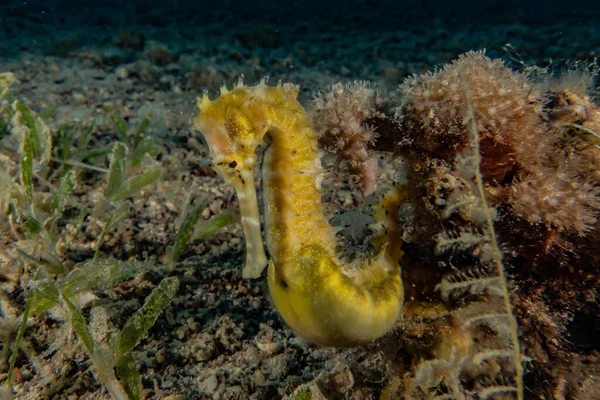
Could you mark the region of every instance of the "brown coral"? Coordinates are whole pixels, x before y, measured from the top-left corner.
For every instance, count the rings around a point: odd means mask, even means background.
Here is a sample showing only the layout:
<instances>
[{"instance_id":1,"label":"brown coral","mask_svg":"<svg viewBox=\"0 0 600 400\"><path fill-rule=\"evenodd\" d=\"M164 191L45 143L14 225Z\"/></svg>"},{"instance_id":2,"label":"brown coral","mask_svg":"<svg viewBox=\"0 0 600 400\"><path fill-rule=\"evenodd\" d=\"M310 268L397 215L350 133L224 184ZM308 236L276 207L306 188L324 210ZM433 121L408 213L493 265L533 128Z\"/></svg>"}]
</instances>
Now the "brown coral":
<instances>
[{"instance_id":1,"label":"brown coral","mask_svg":"<svg viewBox=\"0 0 600 400\"><path fill-rule=\"evenodd\" d=\"M487 57L484 52L468 52L436 72L411 77L400 87L407 104L405 111L407 128L415 136L415 142L423 149L444 158L452 159L466 148L468 141L468 135L464 121L464 112L466 105L465 93L460 90L460 75L462 70L472 91L472 105L481 137L482 173L487 180L501 181L508 172L515 168L518 158L526 158L536 144L532 136L540 130L541 97L533 85L525 75L514 72L505 66L501 60L493 60Z\"/></svg>"},{"instance_id":2,"label":"brown coral","mask_svg":"<svg viewBox=\"0 0 600 400\"><path fill-rule=\"evenodd\" d=\"M365 121L377 114L376 105L379 101L378 94L368 82L356 81L346 84L337 83L331 86L330 91L318 93L313 102L316 113L314 120L315 131L320 135L320 144L328 152L338 155L337 164L346 161L347 169L353 177L362 194L366 196L373 193L376 189L377 167L377 159L367 151L368 144L373 143L377 136L373 127L368 126Z\"/></svg>"},{"instance_id":3,"label":"brown coral","mask_svg":"<svg viewBox=\"0 0 600 400\"><path fill-rule=\"evenodd\" d=\"M600 205L599 175L600 151L577 136L594 131L600 124L600 110L590 101L589 92L593 78L588 74L570 71L563 79L547 80L546 86L534 84L527 75L512 71L500 60L491 60L482 52L469 52L436 72L409 78L401 87L405 100L403 125L418 153L425 153L449 166L443 170L435 168L431 177L435 181L442 179L442 173L458 176L459 162L467 149L468 137L464 123L465 95L460 89L461 73L471 88L472 104L481 138L479 144L481 159L480 170L488 185L487 194L494 205L508 204L516 216L534 224L544 225L551 232L586 234L595 223ZM463 198L458 187L446 199Z\"/></svg>"},{"instance_id":4,"label":"brown coral","mask_svg":"<svg viewBox=\"0 0 600 400\"><path fill-rule=\"evenodd\" d=\"M508 201L515 213L532 223L543 223L547 229L562 232L575 232L581 236L593 229L600 206L600 151L594 144L589 142L588 137L597 137L597 133L600 128L600 112L597 106L592 103L589 96L593 78L589 73L578 71L568 71L565 78L561 79L548 91L546 113L549 127L541 134L533 137L537 139L537 146L533 148L529 157L522 160L523 172L511 187Z\"/></svg>"},{"instance_id":5,"label":"brown coral","mask_svg":"<svg viewBox=\"0 0 600 400\"><path fill-rule=\"evenodd\" d=\"M454 316L467 311L480 303L493 319L501 315L494 307L498 304L497 287L488 284L507 280L490 274L488 250L491 236L481 228L481 211L484 200L492 205L489 215L500 242L501 262L514 280L516 290L510 298L519 336L509 341L505 330L513 316L505 316L500 323L479 325L481 336L462 352L459 345L465 337L449 338L439 331L441 347L451 350L426 356L416 366L411 384L425 397L432 392L447 394L478 391L479 397L496 398L494 390L517 387L510 379L512 365L507 362L512 356L516 368L531 355L537 369L529 374L527 390L558 398L588 398L597 392L597 382L586 377L585 368L598 369L598 349L589 345L588 338L597 333L597 308L592 305L597 296L598 213L600 209L600 109L591 100L593 76L571 71L562 78L548 78L544 84L534 84L530 77L510 71L502 62L488 59L481 53L470 53L437 72L409 79L402 87L405 98L402 127L405 136L397 147L413 167L409 182L414 204L410 211L421 215L403 220L412 236L407 239L407 256L423 259L433 240L439 253L447 252L448 258L440 262L442 253L433 261L459 270L444 278L438 287L443 298L460 300ZM482 136L470 141L465 123L471 123ZM494 384L494 372L502 371L502 385L497 389ZM516 343L523 352L506 352ZM476 362L469 369L469 358L462 354L471 354ZM486 179L483 186L476 176L479 170ZM460 91L461 83L469 83L469 90Z\"/></svg>"},{"instance_id":6,"label":"brown coral","mask_svg":"<svg viewBox=\"0 0 600 400\"><path fill-rule=\"evenodd\" d=\"M512 185L509 200L516 214L532 223L543 223L548 229L555 229L559 231L570 230L582 235L589 231L593 227L597 217L597 212L600 207L600 188L597 182L586 180L576 174L565 160L555 168L540 166L532 174Z\"/></svg>"}]
</instances>

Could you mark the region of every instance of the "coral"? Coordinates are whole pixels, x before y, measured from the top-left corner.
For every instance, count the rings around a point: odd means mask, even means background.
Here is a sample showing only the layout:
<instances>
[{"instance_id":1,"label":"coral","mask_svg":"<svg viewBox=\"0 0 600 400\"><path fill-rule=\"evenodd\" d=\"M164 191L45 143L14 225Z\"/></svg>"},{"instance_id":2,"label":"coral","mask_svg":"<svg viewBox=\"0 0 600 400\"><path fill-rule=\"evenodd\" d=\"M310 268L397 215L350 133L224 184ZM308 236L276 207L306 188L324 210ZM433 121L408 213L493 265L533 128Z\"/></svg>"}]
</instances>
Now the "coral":
<instances>
[{"instance_id":1,"label":"coral","mask_svg":"<svg viewBox=\"0 0 600 400\"><path fill-rule=\"evenodd\" d=\"M600 209L598 170L600 163L599 153L594 145L585 144L590 141L596 141L594 132L598 119L598 108L592 103L588 92L593 78L589 73L569 73L565 78L536 85L528 75L511 71L502 61L488 59L483 52L469 52L436 72L410 78L400 87L406 103L402 107L402 127L409 140L404 139L404 149L413 149L413 156L428 168L422 174L423 180L430 179L429 187L425 188L434 202L429 209L438 213L448 203L462 206L461 216L469 221L478 217L463 205L472 201L460 180L453 179L462 167L457 161L468 146L466 127L464 123L465 96L459 89L459 72L464 70L467 83L472 87L472 105L480 134L481 172L486 184L484 188L492 205L507 204L516 218L522 218L530 223L543 225L550 232L584 235L592 229Z\"/></svg>"},{"instance_id":2,"label":"coral","mask_svg":"<svg viewBox=\"0 0 600 400\"><path fill-rule=\"evenodd\" d=\"M487 302L473 302L447 315L443 324L437 323L436 345L428 352L429 359L418 361L415 366L414 375L407 384L407 395L420 399L468 399L467 393L477 394L480 399L513 398L523 389L516 386L511 375L514 371L510 341L511 334L506 314L499 307L495 307ZM500 397L507 394L511 397Z\"/></svg>"},{"instance_id":3,"label":"coral","mask_svg":"<svg viewBox=\"0 0 600 400\"><path fill-rule=\"evenodd\" d=\"M377 114L376 107L379 101L379 95L368 82L359 81L346 84L337 83L331 86L327 92L319 92L314 98L313 105L315 112L314 123L315 131L320 135L319 142L326 151L337 155L337 165L346 160L348 171L352 174L357 185L363 195L369 195L375 192L378 168L377 159L374 154L368 151L368 144L373 144L377 137L376 130L365 122Z\"/></svg>"},{"instance_id":4,"label":"coral","mask_svg":"<svg viewBox=\"0 0 600 400\"><path fill-rule=\"evenodd\" d=\"M410 206L400 212L404 225L409 257L418 257L432 268L453 268L437 287L449 309L446 323L439 323L439 344L418 350L424 355L407 387L417 397L465 397L477 391L479 397L502 398L523 395L522 377L530 360L522 352L531 356L544 367L534 379L541 381L551 379L557 387L554 393L571 393L581 378L569 371L573 358L579 357L564 340L574 310L581 309L577 297L561 291L540 295L545 282L571 287L571 293L589 293L587 286L597 281L596 259L600 205L599 156L599 136L596 129L598 107L591 100L593 74L569 71L564 78L548 79L537 85L531 75L513 72L500 61L488 59L483 53L469 53L434 73L410 78L401 88L405 99L401 112L398 152L408 164ZM422 280L424 287L417 295L427 299L429 281ZM506 271L511 273L518 291L514 293ZM433 245L438 252L435 258L426 253ZM588 308L586 319L598 312ZM463 82L472 89L460 90ZM588 394L593 382L586 382Z\"/></svg>"},{"instance_id":5,"label":"coral","mask_svg":"<svg viewBox=\"0 0 600 400\"><path fill-rule=\"evenodd\" d=\"M600 110L591 102L589 94L594 76L589 71L568 71L565 76L548 89L545 111L549 125L542 133L537 135L538 145L532 149L529 157L521 161L523 167L518 177L511 186L507 201L512 207L515 213L531 223L542 223L550 230L561 232L576 232L581 237L593 229L600 206L600 152L597 146L597 131L600 127Z\"/></svg>"},{"instance_id":6,"label":"coral","mask_svg":"<svg viewBox=\"0 0 600 400\"><path fill-rule=\"evenodd\" d=\"M463 271L445 277L438 287L445 301L457 292L464 297L484 295L485 301L475 301L453 312L452 316L455 320L451 335L457 336L440 340L434 359L418 364L412 384L424 388L443 378L450 396L464 399L464 393L460 383L461 379L474 382L471 390L477 392L480 398L487 399L502 393L515 393L518 399L523 399L523 367L516 321L510 300L508 281L494 224L495 215L489 207L483 184L483 177L480 171L482 155L479 150L480 136L472 102L471 92L464 71L458 71L466 104L464 120L470 136L470 146L458 160L459 170L458 178L463 179L472 192L472 196L481 217L473 221L480 234L463 231L454 240L444 237L443 241L456 243L438 245L442 250L454 247L467 249L476 245L480 246L479 262Z\"/></svg>"},{"instance_id":7,"label":"coral","mask_svg":"<svg viewBox=\"0 0 600 400\"><path fill-rule=\"evenodd\" d=\"M600 187L597 181L582 176L581 171L574 171L568 160L562 160L554 168L539 166L534 172L527 175L510 186L509 202L515 213L533 224L542 223L550 229L576 231L579 235L583 235L593 229L600 206Z\"/></svg>"},{"instance_id":8,"label":"coral","mask_svg":"<svg viewBox=\"0 0 600 400\"><path fill-rule=\"evenodd\" d=\"M406 103L405 114L406 122L417 146L442 158L451 160L468 146L468 134L464 119L464 112L466 105L465 94L460 89L460 72L464 71L467 82L472 89L472 104L481 138L480 146L482 159L481 171L485 179L499 182L513 169L520 160L527 159L537 144L536 134L540 131L542 98L534 86L525 75L514 72L505 66L501 60L492 60L486 56L484 52L468 52L436 72L410 77L400 88Z\"/></svg>"},{"instance_id":9,"label":"coral","mask_svg":"<svg viewBox=\"0 0 600 400\"><path fill-rule=\"evenodd\" d=\"M379 253L375 258L366 262L361 271L351 278L343 273L342 267L335 256L335 236L324 215L319 182L323 173L317 149L317 136L311 126L311 121L296 99L298 88L289 84L270 87L263 83L249 87L240 83L232 91L222 88L220 97L212 102L206 95L198 101L199 112L194 119L195 127L202 132L208 144L215 170L236 189L240 202L242 222L247 244L245 277L259 277L265 263L254 180L255 150L266 136L268 143L263 155L262 178L266 242L271 258L268 267L269 288L276 306L286 322L296 331L311 341L327 345L350 346L369 342L383 335L394 325L400 314L403 301L403 289L398 262L401 231L396 218L396 210L404 198L402 190L394 190L383 199L377 223L382 225L379 238L374 244Z\"/></svg>"}]
</instances>

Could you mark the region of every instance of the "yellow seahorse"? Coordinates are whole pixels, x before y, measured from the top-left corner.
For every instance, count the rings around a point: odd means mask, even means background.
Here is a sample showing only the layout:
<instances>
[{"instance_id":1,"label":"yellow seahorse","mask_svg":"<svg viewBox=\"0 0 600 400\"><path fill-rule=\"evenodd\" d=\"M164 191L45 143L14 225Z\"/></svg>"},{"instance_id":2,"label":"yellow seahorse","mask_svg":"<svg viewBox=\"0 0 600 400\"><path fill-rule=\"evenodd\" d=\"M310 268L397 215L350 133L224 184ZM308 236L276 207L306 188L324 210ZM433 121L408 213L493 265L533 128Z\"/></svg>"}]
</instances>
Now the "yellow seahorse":
<instances>
[{"instance_id":1,"label":"yellow seahorse","mask_svg":"<svg viewBox=\"0 0 600 400\"><path fill-rule=\"evenodd\" d=\"M239 201L247 252L243 276L247 278L258 278L267 264L261 236L259 211L254 180L257 147L265 140L269 142L263 153L262 184L266 244L270 257L268 264L268 285L276 307L290 327L310 341L328 346L351 346L369 342L385 334L399 318L403 303L403 289L398 262L400 257L401 233L394 214L403 197L402 191L392 191L384 197L376 214L377 238L373 243L379 250L378 256L367 262L356 276L350 277L344 274L341 264L335 255L335 235L324 214L321 199L320 181L323 173L315 134L309 117L297 100L298 87L291 84L267 86L264 81L255 86L244 86L241 82L230 91L223 87L218 98L212 102L205 94L198 102L199 112L194 119L194 127L204 135L209 147L214 168L224 180L235 188Z\"/></svg>"}]
</instances>

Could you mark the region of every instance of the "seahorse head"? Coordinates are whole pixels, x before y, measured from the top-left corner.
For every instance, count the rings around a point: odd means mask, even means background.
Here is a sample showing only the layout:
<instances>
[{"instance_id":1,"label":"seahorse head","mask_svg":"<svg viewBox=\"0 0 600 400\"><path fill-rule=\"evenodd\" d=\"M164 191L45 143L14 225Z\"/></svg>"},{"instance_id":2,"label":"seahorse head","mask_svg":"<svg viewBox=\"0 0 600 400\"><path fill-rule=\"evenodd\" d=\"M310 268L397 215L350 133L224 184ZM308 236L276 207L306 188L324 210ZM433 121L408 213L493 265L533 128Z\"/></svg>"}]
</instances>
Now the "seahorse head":
<instances>
[{"instance_id":1,"label":"seahorse head","mask_svg":"<svg viewBox=\"0 0 600 400\"><path fill-rule=\"evenodd\" d=\"M256 161L255 150L262 141L261 126L253 119L250 99L252 94L244 87L237 87L230 91L222 87L220 97L214 101L210 100L206 94L198 101L199 112L194 119L194 127L201 131L210 149L213 163L217 169L223 169L226 175L230 168L232 174L243 169L252 169Z\"/></svg>"}]
</instances>

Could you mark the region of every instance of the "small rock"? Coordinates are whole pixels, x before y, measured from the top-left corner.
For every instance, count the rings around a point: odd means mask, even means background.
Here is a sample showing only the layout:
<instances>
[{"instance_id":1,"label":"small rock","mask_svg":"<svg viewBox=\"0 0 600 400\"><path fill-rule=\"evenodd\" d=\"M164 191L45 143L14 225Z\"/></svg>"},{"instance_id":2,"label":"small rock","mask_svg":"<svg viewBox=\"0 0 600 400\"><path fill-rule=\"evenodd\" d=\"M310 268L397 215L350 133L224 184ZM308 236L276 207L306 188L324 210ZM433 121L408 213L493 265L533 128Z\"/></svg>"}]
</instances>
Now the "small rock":
<instances>
[{"instance_id":1,"label":"small rock","mask_svg":"<svg viewBox=\"0 0 600 400\"><path fill-rule=\"evenodd\" d=\"M158 76L158 72L152 64L147 61L142 61L136 64L136 70L137 74L142 82L150 84L156 83Z\"/></svg>"},{"instance_id":2,"label":"small rock","mask_svg":"<svg viewBox=\"0 0 600 400\"><path fill-rule=\"evenodd\" d=\"M290 368L289 361L284 354L279 355L263 361L261 371L266 375L270 377L270 379L275 380L281 379L282 377L286 375Z\"/></svg>"},{"instance_id":3,"label":"small rock","mask_svg":"<svg viewBox=\"0 0 600 400\"><path fill-rule=\"evenodd\" d=\"M212 375L200 382L199 386L199 390L207 394L211 394L215 392L217 388L219 383L217 378L216 375Z\"/></svg>"},{"instance_id":4,"label":"small rock","mask_svg":"<svg viewBox=\"0 0 600 400\"><path fill-rule=\"evenodd\" d=\"M256 370L254 374L252 379L254 384L257 386L261 386L265 384L266 380L264 374L260 371Z\"/></svg>"},{"instance_id":5,"label":"small rock","mask_svg":"<svg viewBox=\"0 0 600 400\"><path fill-rule=\"evenodd\" d=\"M280 347L279 343L275 342L267 342L261 343L263 342L257 342L256 344L259 349L266 353L270 355L277 353L280 349Z\"/></svg>"},{"instance_id":6,"label":"small rock","mask_svg":"<svg viewBox=\"0 0 600 400\"><path fill-rule=\"evenodd\" d=\"M186 89L193 91L199 91L203 90L208 89L218 88L218 86L222 80L222 78L218 71L212 66L201 66L186 75Z\"/></svg>"},{"instance_id":7,"label":"small rock","mask_svg":"<svg viewBox=\"0 0 600 400\"><path fill-rule=\"evenodd\" d=\"M171 51L165 46L158 45L151 48L144 54L144 58L145 58L149 61L155 65L160 66L164 66L168 65L174 61L174 57Z\"/></svg>"},{"instance_id":8,"label":"small rock","mask_svg":"<svg viewBox=\"0 0 600 400\"><path fill-rule=\"evenodd\" d=\"M129 73L126 67L118 67L115 71L116 76L121 80L127 79L129 75Z\"/></svg>"}]
</instances>

